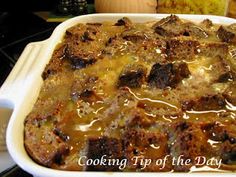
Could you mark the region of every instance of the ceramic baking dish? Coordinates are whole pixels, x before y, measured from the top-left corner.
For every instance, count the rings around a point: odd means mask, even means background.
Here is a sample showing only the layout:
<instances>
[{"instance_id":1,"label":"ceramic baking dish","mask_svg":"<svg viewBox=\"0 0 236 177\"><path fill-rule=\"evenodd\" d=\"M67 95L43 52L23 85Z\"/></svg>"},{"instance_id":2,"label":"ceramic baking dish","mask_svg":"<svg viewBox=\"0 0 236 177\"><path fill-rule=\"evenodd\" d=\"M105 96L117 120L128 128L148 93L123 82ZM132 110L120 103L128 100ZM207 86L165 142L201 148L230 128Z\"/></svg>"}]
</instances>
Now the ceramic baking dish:
<instances>
[{"instance_id":1,"label":"ceramic baking dish","mask_svg":"<svg viewBox=\"0 0 236 177\"><path fill-rule=\"evenodd\" d=\"M61 40L66 29L78 23L96 22L111 21L115 21L124 16L128 17L135 22L143 22L157 20L167 16L169 14L96 14L88 15L76 17L68 20L58 26L54 31L50 38L44 41L31 43L27 45L14 68L3 85L0 90L0 107L8 108L13 110L9 123L7 131L7 145L9 153L17 164L26 171L38 177L65 177L90 176L103 177L112 175L117 177L121 175L130 176L136 175L136 177L144 175L147 176L154 176L158 175L165 176L181 176L184 174L174 173L123 173L117 172L113 173L109 172L81 172L61 171L47 168L39 165L33 161L27 154L25 150L23 141L24 141L23 133L24 125L24 120L26 116L31 110L36 100L43 82L41 75L46 65L49 61L55 47ZM177 15L181 18L193 21L197 23L207 18L218 24L226 24L236 23L236 20L224 17L200 15ZM199 176L199 174L191 173L185 174L189 176L195 175ZM223 175L218 173L213 174L209 173L205 173L208 175ZM236 174L224 173L224 175L232 176Z\"/></svg>"}]
</instances>

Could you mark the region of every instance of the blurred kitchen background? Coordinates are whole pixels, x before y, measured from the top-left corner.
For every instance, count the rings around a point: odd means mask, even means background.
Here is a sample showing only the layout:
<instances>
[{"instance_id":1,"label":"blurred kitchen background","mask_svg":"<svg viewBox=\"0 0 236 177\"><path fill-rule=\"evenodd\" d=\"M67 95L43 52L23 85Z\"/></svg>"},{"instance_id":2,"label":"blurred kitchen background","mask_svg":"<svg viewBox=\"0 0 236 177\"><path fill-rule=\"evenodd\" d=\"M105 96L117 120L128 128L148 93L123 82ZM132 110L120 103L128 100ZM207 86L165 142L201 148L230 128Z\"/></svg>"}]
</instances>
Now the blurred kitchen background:
<instances>
[{"instance_id":1,"label":"blurred kitchen background","mask_svg":"<svg viewBox=\"0 0 236 177\"><path fill-rule=\"evenodd\" d=\"M141 12L148 13L173 13L206 14L210 14L226 16L236 18L236 0L159 0L84 0L22 0L16 1L4 0L0 0L0 87L14 66L26 45L31 42L47 39L58 24L69 18L76 16L85 14L109 12L132 12L137 13ZM16 166L9 169L2 174L0 170L0 176L5 176L24 177L31 176Z\"/></svg>"}]
</instances>

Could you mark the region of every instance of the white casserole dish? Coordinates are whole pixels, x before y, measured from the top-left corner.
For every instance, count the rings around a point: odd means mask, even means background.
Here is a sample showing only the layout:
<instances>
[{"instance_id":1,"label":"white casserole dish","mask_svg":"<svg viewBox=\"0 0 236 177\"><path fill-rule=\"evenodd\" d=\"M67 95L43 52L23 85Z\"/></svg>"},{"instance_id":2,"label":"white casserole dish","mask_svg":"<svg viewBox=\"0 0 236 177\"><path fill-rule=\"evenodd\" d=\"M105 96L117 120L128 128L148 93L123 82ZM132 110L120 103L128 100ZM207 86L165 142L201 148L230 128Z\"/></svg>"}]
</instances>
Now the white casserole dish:
<instances>
[{"instance_id":1,"label":"white casserole dish","mask_svg":"<svg viewBox=\"0 0 236 177\"><path fill-rule=\"evenodd\" d=\"M117 177L121 175L130 176L142 176L144 173L134 173L117 172L113 173L109 172L80 172L62 171L46 168L35 163L27 154L24 147L24 139L23 135L24 125L24 120L26 116L31 110L36 100L43 82L41 75L46 65L49 61L55 47L60 41L65 33L66 29L78 23L96 22L111 21L115 21L125 16L130 18L133 22L143 22L157 20L167 16L170 14L95 14L91 15L88 15L72 18L61 24L56 28L50 38L44 41L32 43L28 44L22 54L14 68L3 85L0 90L0 107L6 107L14 110L11 116L7 131L7 145L9 153L17 164L26 171L38 177L57 177L59 176L64 177L91 176L103 177L112 175ZM189 20L197 23L207 18L218 24L226 24L236 23L236 20L229 18L216 16L198 15L177 15L181 18ZM181 176L181 173L159 173L157 174L163 176ZM156 176L157 173L145 173L145 176ZM206 173L208 176L213 175L223 175L222 173ZM224 173L224 175L233 176L235 176L235 173ZM191 176L200 175L195 173L185 174L186 175Z\"/></svg>"}]
</instances>

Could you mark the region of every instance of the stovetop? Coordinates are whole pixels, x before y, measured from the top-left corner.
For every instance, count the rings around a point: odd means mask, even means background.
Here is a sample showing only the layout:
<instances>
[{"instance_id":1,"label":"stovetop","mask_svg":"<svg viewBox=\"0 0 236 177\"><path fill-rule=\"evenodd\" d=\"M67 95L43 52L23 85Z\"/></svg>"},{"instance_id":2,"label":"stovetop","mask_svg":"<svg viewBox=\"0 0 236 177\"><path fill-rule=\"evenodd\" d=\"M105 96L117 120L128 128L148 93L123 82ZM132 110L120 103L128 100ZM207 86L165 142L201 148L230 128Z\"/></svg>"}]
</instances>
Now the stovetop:
<instances>
[{"instance_id":1,"label":"stovetop","mask_svg":"<svg viewBox=\"0 0 236 177\"><path fill-rule=\"evenodd\" d=\"M11 13L7 12L1 13L0 11L0 87L14 66L23 50L28 43L36 41L40 41L48 38L51 34L54 29L59 23L48 23L39 17L31 13Z\"/></svg>"}]
</instances>

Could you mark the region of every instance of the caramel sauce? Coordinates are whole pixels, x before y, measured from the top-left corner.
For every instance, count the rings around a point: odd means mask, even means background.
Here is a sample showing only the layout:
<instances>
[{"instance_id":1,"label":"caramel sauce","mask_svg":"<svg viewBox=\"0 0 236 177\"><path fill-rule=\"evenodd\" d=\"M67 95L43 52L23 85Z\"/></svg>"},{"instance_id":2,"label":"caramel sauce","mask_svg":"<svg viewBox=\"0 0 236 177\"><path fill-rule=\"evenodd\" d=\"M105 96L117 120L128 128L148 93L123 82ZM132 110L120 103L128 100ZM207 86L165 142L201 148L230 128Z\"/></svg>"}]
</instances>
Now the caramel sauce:
<instances>
[{"instance_id":1,"label":"caramel sauce","mask_svg":"<svg viewBox=\"0 0 236 177\"><path fill-rule=\"evenodd\" d=\"M134 62L139 62L138 60L134 60L132 56L128 55L123 56L117 57L111 59L105 58L97 62L96 64L75 72L75 75L95 75L99 77L99 82L94 86L95 92L102 98L99 101L90 103L81 101L80 100L76 103L73 103L73 113L70 118L70 121L63 127L62 131L70 137L68 142L71 147L71 153L78 153L79 150L84 148L88 137L96 137L103 136L107 127L115 120L119 117L125 116L128 111L139 102L140 102L150 109L146 109L146 115L155 119L156 122L171 122L185 120L192 122L210 122L223 119L221 117L221 113L229 113L228 117L223 121L235 120L236 115L235 114L236 107L229 103L225 109L218 110L198 111L184 111L182 117L159 115L155 112L162 108L164 113L171 112L175 113L181 112L180 101L183 95L174 95L180 97L172 99L171 89L164 90L148 88L148 86L144 86L140 89L134 89L126 88L134 100L135 104L126 99L121 104L118 109L107 117L107 112L112 104L112 100L115 98L117 91L116 87L117 77L124 66ZM179 91L185 93L185 89L188 89L192 82L200 81L198 84L210 82L211 73L206 73L212 71L212 64L214 61L209 60L206 58L202 58L202 59L188 64L190 70L193 75L178 86ZM151 144L149 148L145 150L145 157L162 157L163 153L163 146ZM214 86L210 85L202 89L202 92L211 92L215 90ZM121 136L118 128L113 136L117 137ZM217 143L209 139L210 144L214 147ZM200 96L203 93L197 92ZM219 92L223 91L219 88Z\"/></svg>"},{"instance_id":2,"label":"caramel sauce","mask_svg":"<svg viewBox=\"0 0 236 177\"><path fill-rule=\"evenodd\" d=\"M170 123L184 120L190 122L207 122L222 121L227 122L234 121L236 117L236 108L233 104L226 100L228 105L225 108L217 110L197 111L196 110L184 111L181 108L182 101L188 99L193 99L199 96L207 94L220 94L230 87L230 83L213 83L215 79L215 64L221 60L218 58L213 58L197 56L193 61L183 61L187 63L191 76L182 80L176 88L168 88L164 89L152 88L145 83L139 88L125 88L126 92L129 96L118 102L115 102L121 91L117 88L117 80L124 67L131 64L141 64L147 68L149 73L154 62L141 58L130 50L126 50L133 45L129 42L125 42L120 46L120 50L113 57L105 57L99 60L95 63L79 70L65 70L53 79L49 80L49 84L44 84L40 94L40 99L53 99L60 100L63 105L63 109L59 126L63 133L70 137L67 142L70 146L70 156L75 156L85 147L88 137L100 137L108 134L112 137L121 138L121 129L124 129L126 122L125 118L129 112L140 104L147 117L154 120L154 124L147 130L153 132L160 129L154 125L157 123ZM94 76L98 78L94 83L93 90L96 94L96 99L90 102L79 99L75 101L71 99L71 88L74 81L82 79L87 76ZM150 146L143 151L145 157L150 157L159 158L165 155L164 147L160 144L150 144ZM101 30L104 32L98 41L102 41L110 36L113 36L120 32L120 28L110 27L110 23L105 23ZM160 47L148 48L152 52L161 55L163 50ZM218 142L210 139L208 141L213 148L217 147ZM146 28L145 24L136 24L141 31ZM207 39L213 41L220 41L215 36ZM110 126L116 121L118 121L118 127ZM228 61L232 61L232 54L228 57ZM213 30L218 27L215 26L211 28ZM53 82L57 83L55 88ZM235 45L230 48L234 49Z\"/></svg>"}]
</instances>

